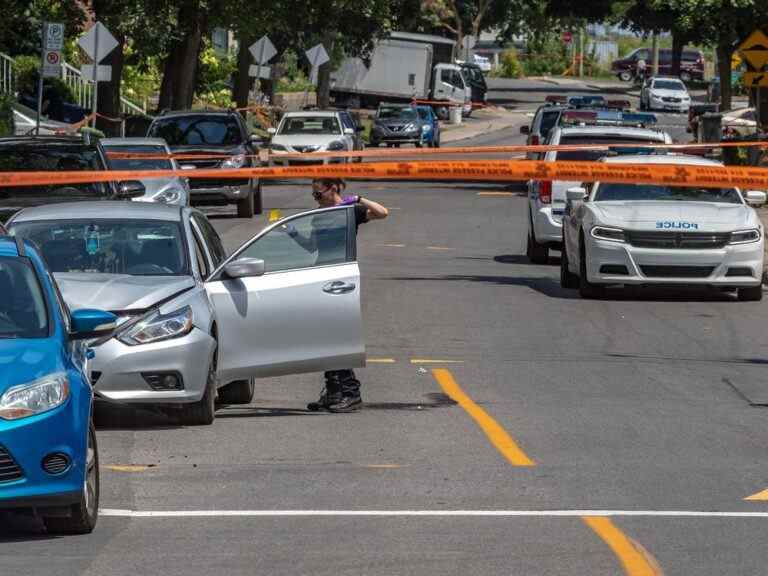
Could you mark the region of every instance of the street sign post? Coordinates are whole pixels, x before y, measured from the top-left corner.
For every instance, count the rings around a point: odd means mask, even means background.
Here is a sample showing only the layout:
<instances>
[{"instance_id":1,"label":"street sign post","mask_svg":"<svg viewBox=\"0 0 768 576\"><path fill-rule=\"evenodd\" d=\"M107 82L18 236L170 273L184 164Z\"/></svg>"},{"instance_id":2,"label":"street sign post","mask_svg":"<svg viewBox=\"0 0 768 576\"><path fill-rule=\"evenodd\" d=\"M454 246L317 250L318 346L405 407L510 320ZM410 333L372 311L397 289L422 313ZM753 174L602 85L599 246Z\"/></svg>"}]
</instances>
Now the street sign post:
<instances>
[{"instance_id":1,"label":"street sign post","mask_svg":"<svg viewBox=\"0 0 768 576\"><path fill-rule=\"evenodd\" d=\"M111 66L97 66L101 61L118 46L119 43L105 26L97 21L88 31L79 38L78 44L83 50L93 61L93 65L89 70L90 74L90 78L94 85L93 93L92 112L94 114L93 121L94 128L96 124L96 119L95 115L97 110L98 81L108 81L111 77Z\"/></svg>"},{"instance_id":2,"label":"street sign post","mask_svg":"<svg viewBox=\"0 0 768 576\"><path fill-rule=\"evenodd\" d=\"M249 76L257 78L256 87L260 89L260 84L257 80L264 79L269 79L271 76L271 68L265 65L278 53L268 36L264 35L257 41L249 47L249 51L258 64L249 66Z\"/></svg>"},{"instance_id":3,"label":"street sign post","mask_svg":"<svg viewBox=\"0 0 768 576\"><path fill-rule=\"evenodd\" d=\"M64 25L60 23L44 22L42 29L42 41L41 64L38 85L37 114L36 125L36 133L39 134L40 120L42 112L42 108L44 84L44 77L58 77L61 72L61 51L63 46L64 32Z\"/></svg>"},{"instance_id":4,"label":"street sign post","mask_svg":"<svg viewBox=\"0 0 768 576\"><path fill-rule=\"evenodd\" d=\"M318 77L318 68L329 61L330 57L322 44L318 44L306 51L305 54L311 65L310 81L315 85L317 85Z\"/></svg>"}]
</instances>

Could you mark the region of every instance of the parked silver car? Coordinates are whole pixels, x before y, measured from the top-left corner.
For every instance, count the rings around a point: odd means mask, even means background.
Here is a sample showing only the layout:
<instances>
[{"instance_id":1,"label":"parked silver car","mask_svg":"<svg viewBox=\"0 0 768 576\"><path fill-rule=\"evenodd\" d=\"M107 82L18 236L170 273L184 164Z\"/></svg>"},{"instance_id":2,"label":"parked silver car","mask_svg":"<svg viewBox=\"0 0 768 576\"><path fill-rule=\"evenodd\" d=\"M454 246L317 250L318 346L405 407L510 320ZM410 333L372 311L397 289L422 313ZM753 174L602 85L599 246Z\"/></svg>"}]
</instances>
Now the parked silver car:
<instances>
[{"instance_id":1,"label":"parked silver car","mask_svg":"<svg viewBox=\"0 0 768 576\"><path fill-rule=\"evenodd\" d=\"M360 272L356 261L355 218L350 205L295 214L264 229L227 257L217 232L202 213L194 209L138 203L101 201L52 205L21 210L8 222L10 232L36 242L57 280L67 305L72 309L97 306L119 315L119 327L112 337L90 343L94 351L92 380L97 394L110 400L130 403L181 404L184 422L205 425L213 421L216 396L226 403L249 403L254 392L253 378L363 366L365 358L360 307ZM310 245L296 241L296 234L316 240Z\"/></svg>"},{"instance_id":2,"label":"parked silver car","mask_svg":"<svg viewBox=\"0 0 768 576\"><path fill-rule=\"evenodd\" d=\"M116 154L138 154L159 156L172 154L165 140L158 138L134 138L103 138L100 142L105 152L109 169L114 170L180 170L179 164L172 158L164 159L160 158L146 159L140 158L120 157ZM183 206L189 205L190 192L188 179L177 176L168 178L138 179L145 186L145 195L133 199L134 201L153 202Z\"/></svg>"}]
</instances>

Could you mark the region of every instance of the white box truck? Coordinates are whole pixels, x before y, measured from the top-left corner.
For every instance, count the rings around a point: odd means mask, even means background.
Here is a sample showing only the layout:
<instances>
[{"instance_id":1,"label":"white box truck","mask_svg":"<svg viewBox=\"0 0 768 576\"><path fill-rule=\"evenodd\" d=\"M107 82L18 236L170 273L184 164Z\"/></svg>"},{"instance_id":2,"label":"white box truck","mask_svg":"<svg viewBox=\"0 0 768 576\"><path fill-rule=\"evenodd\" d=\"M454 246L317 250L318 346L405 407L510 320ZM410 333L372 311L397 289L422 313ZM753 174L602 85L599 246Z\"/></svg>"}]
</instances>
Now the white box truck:
<instances>
[{"instance_id":1,"label":"white box truck","mask_svg":"<svg viewBox=\"0 0 768 576\"><path fill-rule=\"evenodd\" d=\"M376 108L381 102L410 102L414 100L430 101L440 119L447 119L450 107L461 106L466 114L471 111L471 89L467 84L458 65L453 63L454 42L440 37L409 33L393 32L389 38L377 42L371 56L369 68L360 58L346 58L338 70L332 73L330 92L335 104L340 106Z\"/></svg>"}]
</instances>

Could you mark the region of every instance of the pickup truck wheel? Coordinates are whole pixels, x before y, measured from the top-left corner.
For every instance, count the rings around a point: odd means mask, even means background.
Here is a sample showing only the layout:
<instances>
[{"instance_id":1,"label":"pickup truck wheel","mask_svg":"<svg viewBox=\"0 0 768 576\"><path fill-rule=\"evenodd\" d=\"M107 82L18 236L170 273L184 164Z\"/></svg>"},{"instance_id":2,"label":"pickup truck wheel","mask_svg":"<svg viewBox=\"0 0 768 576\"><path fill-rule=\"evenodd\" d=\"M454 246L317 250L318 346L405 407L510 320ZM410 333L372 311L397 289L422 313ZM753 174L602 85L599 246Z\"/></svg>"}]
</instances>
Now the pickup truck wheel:
<instances>
[{"instance_id":1,"label":"pickup truck wheel","mask_svg":"<svg viewBox=\"0 0 768 576\"><path fill-rule=\"evenodd\" d=\"M255 380L252 378L250 379L234 381L223 387L219 392L219 401L224 404L249 404L253 398L255 387Z\"/></svg>"},{"instance_id":2,"label":"pickup truck wheel","mask_svg":"<svg viewBox=\"0 0 768 576\"><path fill-rule=\"evenodd\" d=\"M255 208L254 203L254 191L252 187L247 196L248 197L243 198L237 202L237 214L238 218L253 218Z\"/></svg>"},{"instance_id":3,"label":"pickup truck wheel","mask_svg":"<svg viewBox=\"0 0 768 576\"><path fill-rule=\"evenodd\" d=\"M628 82L632 80L632 75L630 71L621 71L618 76L620 80L624 82Z\"/></svg>"},{"instance_id":4,"label":"pickup truck wheel","mask_svg":"<svg viewBox=\"0 0 768 576\"><path fill-rule=\"evenodd\" d=\"M443 121L447 121L449 118L449 112L448 108L444 106L439 106L435 111L435 112L439 119Z\"/></svg>"},{"instance_id":5,"label":"pickup truck wheel","mask_svg":"<svg viewBox=\"0 0 768 576\"><path fill-rule=\"evenodd\" d=\"M739 288L737 292L739 301L762 301L763 292L762 285L758 285L753 287Z\"/></svg>"},{"instance_id":6,"label":"pickup truck wheel","mask_svg":"<svg viewBox=\"0 0 768 576\"><path fill-rule=\"evenodd\" d=\"M581 254L580 260L578 285L580 296L585 299L599 299L604 297L605 293L605 287L600 285L594 284L588 281L587 274L586 252L582 238L580 250Z\"/></svg>"},{"instance_id":7,"label":"pickup truck wheel","mask_svg":"<svg viewBox=\"0 0 768 576\"><path fill-rule=\"evenodd\" d=\"M56 516L43 518L44 525L50 534L86 534L92 532L98 520L99 494L100 485L99 480L98 450L94 425L91 421L88 431L85 468L85 474L80 501L70 507L69 516L63 517Z\"/></svg>"},{"instance_id":8,"label":"pickup truck wheel","mask_svg":"<svg viewBox=\"0 0 768 576\"><path fill-rule=\"evenodd\" d=\"M687 84L691 82L692 78L690 72L686 71L681 71L679 76L681 81Z\"/></svg>"},{"instance_id":9,"label":"pickup truck wheel","mask_svg":"<svg viewBox=\"0 0 768 576\"><path fill-rule=\"evenodd\" d=\"M260 215L263 211L262 181L259 178L256 182L256 186L252 188L253 200L253 215Z\"/></svg>"}]
</instances>

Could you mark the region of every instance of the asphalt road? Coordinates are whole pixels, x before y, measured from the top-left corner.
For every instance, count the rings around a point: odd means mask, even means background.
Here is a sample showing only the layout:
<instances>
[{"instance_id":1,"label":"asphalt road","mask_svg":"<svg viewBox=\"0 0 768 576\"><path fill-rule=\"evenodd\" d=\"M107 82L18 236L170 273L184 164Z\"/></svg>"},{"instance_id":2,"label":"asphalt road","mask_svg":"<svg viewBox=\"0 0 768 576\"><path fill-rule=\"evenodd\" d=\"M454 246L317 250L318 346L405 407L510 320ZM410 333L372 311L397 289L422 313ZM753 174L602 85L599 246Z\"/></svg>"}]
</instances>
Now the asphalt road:
<instances>
[{"instance_id":1,"label":"asphalt road","mask_svg":"<svg viewBox=\"0 0 768 576\"><path fill-rule=\"evenodd\" d=\"M603 301L584 301L559 287L556 257L548 266L531 265L524 259L525 199L507 186L364 182L349 187L392 208L390 219L361 227L359 242L369 366L360 372L366 409L354 414L314 414L304 408L321 390L320 374L259 381L252 405L221 408L212 427L181 427L161 414L105 409L99 429L103 513L96 531L90 536L49 538L35 520L0 515L0 573L12 575L166 576L225 575L466 575L765 574L768 503L744 498L766 489L766 410L765 367L768 349L764 334L768 313L763 303L740 303L721 293L658 290L616 291ZM306 184L266 186L266 207L284 214L313 207ZM232 210L212 209L213 220L231 250L262 227L269 215L247 222L230 216ZM520 142L518 131L486 133L472 144Z\"/></svg>"}]
</instances>

